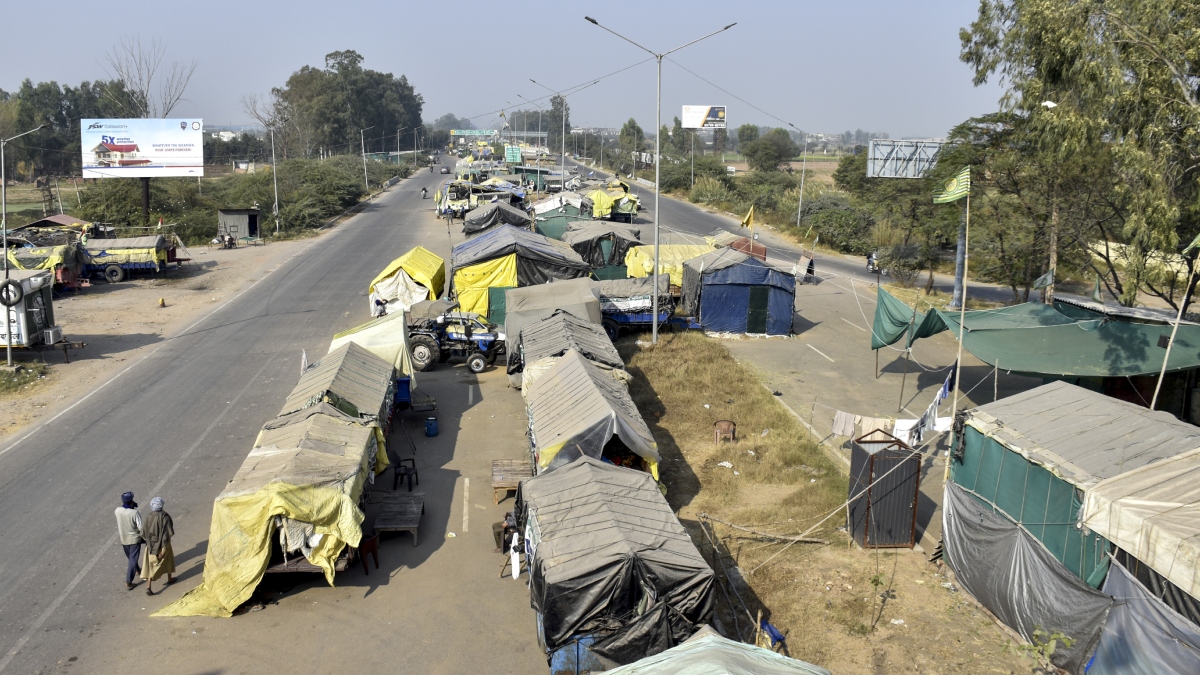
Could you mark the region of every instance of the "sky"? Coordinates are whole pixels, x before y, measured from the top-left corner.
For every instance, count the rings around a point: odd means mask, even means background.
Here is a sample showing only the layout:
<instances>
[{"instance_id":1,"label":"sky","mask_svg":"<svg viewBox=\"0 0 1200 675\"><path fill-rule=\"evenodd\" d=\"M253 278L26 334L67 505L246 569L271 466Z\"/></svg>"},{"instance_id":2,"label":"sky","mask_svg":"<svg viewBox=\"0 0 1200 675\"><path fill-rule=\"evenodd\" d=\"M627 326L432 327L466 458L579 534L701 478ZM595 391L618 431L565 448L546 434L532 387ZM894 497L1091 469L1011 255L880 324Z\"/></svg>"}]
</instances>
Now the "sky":
<instances>
[{"instance_id":1,"label":"sky","mask_svg":"<svg viewBox=\"0 0 1200 675\"><path fill-rule=\"evenodd\" d=\"M428 122L445 113L472 118L476 128L494 128L500 123L493 111L523 107L518 95L533 99L550 95L529 79L563 90L621 71L568 98L574 126L618 127L631 116L649 131L655 116L655 63L647 53L584 20L585 15L657 52L667 51L736 21L737 26L666 57L662 71L662 120L668 125L683 105L727 105L729 123L783 126L781 120L809 132L834 133L858 129L887 132L892 138L939 138L964 119L996 110L1002 90L994 83L975 88L969 67L959 61L958 30L974 20L978 5L970 0L854 1L835 2L802 0L653 2L567 0L506 3L460 0L451 3L270 1L185 3L112 0L88 10L57 15L52 43L39 31L8 31L0 45L0 89L13 92L24 79L72 84L106 77L105 53L125 37L165 43L166 60L199 63L184 98L171 116L203 118L208 126L250 124L240 102L245 95L264 94L304 65L323 66L325 53L352 48L364 56L364 67L406 76L425 100L424 119ZM3 11L5 25L44 25L46 9L39 3L10 3Z\"/></svg>"}]
</instances>

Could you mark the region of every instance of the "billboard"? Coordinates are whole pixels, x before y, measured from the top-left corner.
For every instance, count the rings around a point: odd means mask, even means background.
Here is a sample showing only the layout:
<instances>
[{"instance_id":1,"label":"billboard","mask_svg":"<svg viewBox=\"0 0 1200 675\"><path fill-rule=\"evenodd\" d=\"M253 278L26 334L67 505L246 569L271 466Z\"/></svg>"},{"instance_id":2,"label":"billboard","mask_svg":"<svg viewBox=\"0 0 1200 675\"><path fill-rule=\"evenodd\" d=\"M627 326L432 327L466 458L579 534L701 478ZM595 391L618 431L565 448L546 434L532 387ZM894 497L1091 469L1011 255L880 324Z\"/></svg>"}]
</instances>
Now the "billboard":
<instances>
[{"instance_id":1,"label":"billboard","mask_svg":"<svg viewBox=\"0 0 1200 675\"><path fill-rule=\"evenodd\" d=\"M81 119L82 172L84 178L125 177L203 176L203 121L198 119Z\"/></svg>"},{"instance_id":2,"label":"billboard","mask_svg":"<svg viewBox=\"0 0 1200 675\"><path fill-rule=\"evenodd\" d=\"M726 106L683 105L682 109L681 122L683 128L694 129L708 128L719 129L726 129Z\"/></svg>"},{"instance_id":3,"label":"billboard","mask_svg":"<svg viewBox=\"0 0 1200 675\"><path fill-rule=\"evenodd\" d=\"M870 139L869 144L867 170L867 177L890 178L923 178L936 164L939 155L945 143L939 140L908 140Z\"/></svg>"}]
</instances>

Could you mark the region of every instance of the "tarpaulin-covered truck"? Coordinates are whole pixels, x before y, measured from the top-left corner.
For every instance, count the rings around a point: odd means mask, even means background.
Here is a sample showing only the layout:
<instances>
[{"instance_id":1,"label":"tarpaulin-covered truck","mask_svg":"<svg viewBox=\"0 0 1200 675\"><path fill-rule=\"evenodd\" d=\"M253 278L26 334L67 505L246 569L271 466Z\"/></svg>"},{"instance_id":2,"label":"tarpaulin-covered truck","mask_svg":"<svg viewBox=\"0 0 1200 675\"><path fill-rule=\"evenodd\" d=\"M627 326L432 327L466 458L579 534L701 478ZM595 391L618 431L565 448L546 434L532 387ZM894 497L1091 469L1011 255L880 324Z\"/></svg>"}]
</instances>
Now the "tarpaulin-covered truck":
<instances>
[{"instance_id":1,"label":"tarpaulin-covered truck","mask_svg":"<svg viewBox=\"0 0 1200 675\"><path fill-rule=\"evenodd\" d=\"M110 282L115 283L125 280L131 274L137 272L159 272L164 270L170 262L178 264L189 259L177 257L178 242L174 235L151 235L138 237L111 239L91 239L83 250L87 259L84 267L87 274L101 274Z\"/></svg>"}]
</instances>

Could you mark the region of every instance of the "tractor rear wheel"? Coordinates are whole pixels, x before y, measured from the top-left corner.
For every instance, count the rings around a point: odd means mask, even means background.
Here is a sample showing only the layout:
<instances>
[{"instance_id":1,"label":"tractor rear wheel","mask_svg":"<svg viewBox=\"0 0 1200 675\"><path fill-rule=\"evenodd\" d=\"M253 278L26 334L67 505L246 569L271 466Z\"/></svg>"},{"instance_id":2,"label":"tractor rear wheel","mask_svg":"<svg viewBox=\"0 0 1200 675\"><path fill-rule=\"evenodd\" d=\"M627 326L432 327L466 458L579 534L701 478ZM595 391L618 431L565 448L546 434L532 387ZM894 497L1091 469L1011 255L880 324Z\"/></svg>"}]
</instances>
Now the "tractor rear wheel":
<instances>
[{"instance_id":1,"label":"tractor rear wheel","mask_svg":"<svg viewBox=\"0 0 1200 675\"><path fill-rule=\"evenodd\" d=\"M411 354L413 362L413 367L417 370L423 372L431 370L439 361L440 353L439 347L434 339L425 335L416 335L411 338Z\"/></svg>"}]
</instances>

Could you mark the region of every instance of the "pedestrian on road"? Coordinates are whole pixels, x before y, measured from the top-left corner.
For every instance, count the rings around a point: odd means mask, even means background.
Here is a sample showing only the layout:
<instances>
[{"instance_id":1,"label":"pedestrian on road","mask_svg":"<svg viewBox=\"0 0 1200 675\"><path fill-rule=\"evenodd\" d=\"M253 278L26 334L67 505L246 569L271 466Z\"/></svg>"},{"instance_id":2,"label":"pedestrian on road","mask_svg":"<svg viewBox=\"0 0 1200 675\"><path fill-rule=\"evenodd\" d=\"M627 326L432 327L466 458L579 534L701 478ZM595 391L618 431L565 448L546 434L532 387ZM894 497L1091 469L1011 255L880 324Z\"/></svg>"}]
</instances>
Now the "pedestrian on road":
<instances>
[{"instance_id":1,"label":"pedestrian on road","mask_svg":"<svg viewBox=\"0 0 1200 675\"><path fill-rule=\"evenodd\" d=\"M143 548L141 564L141 576L147 583L146 595L153 595L152 583L165 573L167 577L166 586L174 583L175 566L171 538L174 533L172 517L164 511L165 503L161 497L156 497L151 500L151 512L145 519L142 531L145 544Z\"/></svg>"},{"instance_id":2,"label":"pedestrian on road","mask_svg":"<svg viewBox=\"0 0 1200 675\"><path fill-rule=\"evenodd\" d=\"M139 560L143 541L142 534L143 522L132 492L126 492L121 495L121 506L117 507L115 511L120 542L128 561L127 565L126 582L127 590L132 590L135 586L134 581L140 571Z\"/></svg>"}]
</instances>

